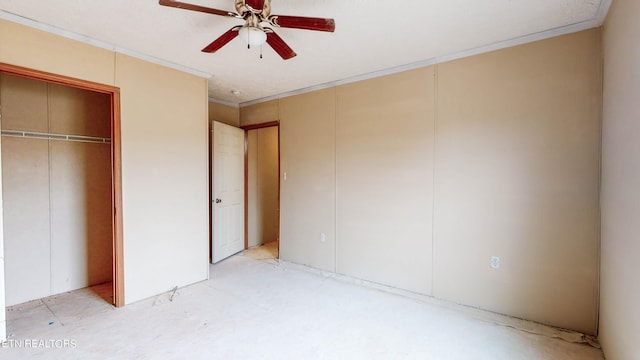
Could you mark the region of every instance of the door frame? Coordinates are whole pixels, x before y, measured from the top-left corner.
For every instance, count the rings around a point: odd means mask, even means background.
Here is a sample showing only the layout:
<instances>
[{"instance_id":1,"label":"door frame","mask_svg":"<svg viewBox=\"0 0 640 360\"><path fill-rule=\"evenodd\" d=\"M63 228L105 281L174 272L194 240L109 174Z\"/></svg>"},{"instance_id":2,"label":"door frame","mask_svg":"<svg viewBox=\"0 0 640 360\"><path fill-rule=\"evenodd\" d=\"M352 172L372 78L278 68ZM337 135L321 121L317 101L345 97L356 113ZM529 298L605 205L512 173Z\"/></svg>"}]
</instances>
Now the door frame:
<instances>
[{"instance_id":1,"label":"door frame","mask_svg":"<svg viewBox=\"0 0 640 360\"><path fill-rule=\"evenodd\" d=\"M123 251L122 191L121 150L121 122L120 91L118 87L107 85L56 74L8 64L0 62L0 73L52 83L109 95L111 100L111 142L112 192L113 215L112 222L113 230L113 261L112 265L113 279L113 305L120 307L124 306L124 274Z\"/></svg>"},{"instance_id":2,"label":"door frame","mask_svg":"<svg viewBox=\"0 0 640 360\"><path fill-rule=\"evenodd\" d=\"M275 121L261 123L242 126L240 128L244 130L244 142L245 148L244 155L244 179L245 207L244 211L245 223L244 231L245 249L248 249L248 207L249 209L248 198L248 133L250 130L254 130L271 127L277 127L278 135L278 209L278 215L280 220L280 203L281 201L280 196L281 192L280 188L281 184L280 177L280 122L277 120ZM279 238L278 247L278 259L280 256L280 226L278 223L278 240Z\"/></svg>"}]
</instances>

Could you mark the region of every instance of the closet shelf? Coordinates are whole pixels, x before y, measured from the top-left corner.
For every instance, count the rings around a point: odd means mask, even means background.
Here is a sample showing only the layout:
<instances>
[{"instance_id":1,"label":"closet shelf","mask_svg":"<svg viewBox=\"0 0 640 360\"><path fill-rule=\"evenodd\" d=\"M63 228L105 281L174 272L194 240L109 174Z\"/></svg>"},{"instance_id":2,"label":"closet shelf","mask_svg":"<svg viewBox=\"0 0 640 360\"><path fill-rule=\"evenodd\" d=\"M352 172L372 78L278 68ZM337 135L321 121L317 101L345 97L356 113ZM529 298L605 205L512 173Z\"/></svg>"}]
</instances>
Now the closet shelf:
<instances>
[{"instance_id":1,"label":"closet shelf","mask_svg":"<svg viewBox=\"0 0 640 360\"><path fill-rule=\"evenodd\" d=\"M1 132L2 136L17 137L29 138L42 139L52 140L69 141L81 142L94 143L98 143L111 144L111 138L93 137L89 136L71 135L64 134L46 133L25 131L9 130L2 130Z\"/></svg>"}]
</instances>

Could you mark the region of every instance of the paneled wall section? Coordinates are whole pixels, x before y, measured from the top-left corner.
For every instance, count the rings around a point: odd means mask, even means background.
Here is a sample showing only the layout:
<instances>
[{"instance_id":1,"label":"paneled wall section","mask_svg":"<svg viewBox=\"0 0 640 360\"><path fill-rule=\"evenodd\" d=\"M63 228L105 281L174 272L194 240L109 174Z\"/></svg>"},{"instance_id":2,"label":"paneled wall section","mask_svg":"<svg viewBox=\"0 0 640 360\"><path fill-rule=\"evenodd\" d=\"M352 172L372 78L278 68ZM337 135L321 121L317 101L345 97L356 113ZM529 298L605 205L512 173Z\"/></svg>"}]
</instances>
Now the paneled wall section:
<instances>
[{"instance_id":1,"label":"paneled wall section","mask_svg":"<svg viewBox=\"0 0 640 360\"><path fill-rule=\"evenodd\" d=\"M638 342L640 335L640 312L637 307L640 302L640 282L638 278L640 271L640 173L640 103L637 98L640 93L640 43L636 40L640 35L640 24L637 20L637 15L640 11L640 2L633 0L617 0L613 3L604 27L603 46L604 52L603 139L602 194L602 233L600 327L599 338L607 359L614 360L635 359L639 357Z\"/></svg>"},{"instance_id":2,"label":"paneled wall section","mask_svg":"<svg viewBox=\"0 0 640 360\"><path fill-rule=\"evenodd\" d=\"M281 258L287 260L498 312L593 334L597 325L599 220L598 187L600 156L600 102L601 84L600 29L594 29L415 70L290 97L240 109L241 125L270 121L277 117L281 120ZM500 256L500 267L494 270L490 265L491 256Z\"/></svg>"}]
</instances>

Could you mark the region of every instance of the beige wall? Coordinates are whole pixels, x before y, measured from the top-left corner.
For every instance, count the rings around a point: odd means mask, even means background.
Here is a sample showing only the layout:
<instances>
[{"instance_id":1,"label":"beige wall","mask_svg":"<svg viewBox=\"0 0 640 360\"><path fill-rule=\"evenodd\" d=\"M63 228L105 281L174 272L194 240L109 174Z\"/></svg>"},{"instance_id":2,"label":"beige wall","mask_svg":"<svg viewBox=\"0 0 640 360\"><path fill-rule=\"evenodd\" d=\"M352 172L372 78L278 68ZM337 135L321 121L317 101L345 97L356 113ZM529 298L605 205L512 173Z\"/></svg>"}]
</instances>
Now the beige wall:
<instances>
[{"instance_id":1,"label":"beige wall","mask_svg":"<svg viewBox=\"0 0 640 360\"><path fill-rule=\"evenodd\" d=\"M335 89L327 89L282 99L279 104L281 164L281 205L280 258L285 260L307 265L324 270L336 271L336 218L335 120Z\"/></svg>"},{"instance_id":2,"label":"beige wall","mask_svg":"<svg viewBox=\"0 0 640 360\"><path fill-rule=\"evenodd\" d=\"M640 106L637 98L640 93L640 46L637 40L640 36L640 24L637 20L637 15L640 11L640 2L633 0L614 0L604 28L604 95L603 128L602 205L602 231L600 328L599 337L607 358L613 360L631 359L639 357L637 341L640 337L640 313L637 308L640 301L640 283L637 278L640 273L640 242L638 238L640 231L640 151Z\"/></svg>"},{"instance_id":3,"label":"beige wall","mask_svg":"<svg viewBox=\"0 0 640 360\"><path fill-rule=\"evenodd\" d=\"M125 286L126 301L130 302L170 290L174 286L183 286L208 278L208 168L207 83L204 79L149 63L121 54L116 54L116 85L122 89L122 143Z\"/></svg>"},{"instance_id":4,"label":"beige wall","mask_svg":"<svg viewBox=\"0 0 640 360\"><path fill-rule=\"evenodd\" d=\"M247 243L249 247L257 246L263 244L259 236L259 212L258 189L258 148L256 145L258 141L258 129L247 132L246 142L247 146L247 154L246 158L247 162L246 174L247 180L247 225Z\"/></svg>"},{"instance_id":5,"label":"beige wall","mask_svg":"<svg viewBox=\"0 0 640 360\"><path fill-rule=\"evenodd\" d=\"M208 177L207 146L208 132L207 83L205 79L33 29L0 19L0 62L22 66L119 87L121 91L122 170L125 302L130 303L169 290L174 286L182 286L208 278Z\"/></svg>"},{"instance_id":6,"label":"beige wall","mask_svg":"<svg viewBox=\"0 0 640 360\"><path fill-rule=\"evenodd\" d=\"M436 128L436 190L434 248L434 296L592 334L596 333L597 303L599 207L598 202L600 142L600 63L599 30L593 30L438 65L438 116ZM491 256L500 256L501 265L499 271L488 267Z\"/></svg>"},{"instance_id":7,"label":"beige wall","mask_svg":"<svg viewBox=\"0 0 640 360\"><path fill-rule=\"evenodd\" d=\"M598 186L600 150L600 30L591 30L375 79L309 93L241 109L241 123L272 121L276 110L281 123L281 176L288 176L281 184L281 258L341 273L499 312L590 333L596 333L598 281ZM501 268L490 268L490 256L500 256ZM326 242L319 241L322 232L326 233Z\"/></svg>"},{"instance_id":8,"label":"beige wall","mask_svg":"<svg viewBox=\"0 0 640 360\"><path fill-rule=\"evenodd\" d=\"M248 163L247 175L248 185L248 246L252 247L278 240L279 232L279 210L278 206L279 182L278 126L249 130L247 139Z\"/></svg>"},{"instance_id":9,"label":"beige wall","mask_svg":"<svg viewBox=\"0 0 640 360\"><path fill-rule=\"evenodd\" d=\"M208 108L209 120L211 125L214 120L220 122L233 126L238 127L240 126L239 117L240 108L234 107L213 102L210 101L208 104Z\"/></svg>"},{"instance_id":10,"label":"beige wall","mask_svg":"<svg viewBox=\"0 0 640 360\"><path fill-rule=\"evenodd\" d=\"M0 61L6 63L44 71L52 73L105 84L113 85L115 68L114 63L115 53L101 48L87 45L77 41L51 34L4 20L0 20Z\"/></svg>"},{"instance_id":11,"label":"beige wall","mask_svg":"<svg viewBox=\"0 0 640 360\"><path fill-rule=\"evenodd\" d=\"M50 175L51 189L50 197L51 211L51 241L52 280L51 293L54 294L112 281L112 267L111 164L110 148L108 144L51 141L50 145L51 165Z\"/></svg>"},{"instance_id":12,"label":"beige wall","mask_svg":"<svg viewBox=\"0 0 640 360\"><path fill-rule=\"evenodd\" d=\"M280 100L274 100L240 108L240 125L243 126L272 122L278 120L281 115L279 108L280 104Z\"/></svg>"},{"instance_id":13,"label":"beige wall","mask_svg":"<svg viewBox=\"0 0 640 360\"><path fill-rule=\"evenodd\" d=\"M6 305L11 305L51 295L51 253L49 207L49 177L48 142L38 139L7 138L2 138L3 192L3 215L6 259L5 264Z\"/></svg>"},{"instance_id":14,"label":"beige wall","mask_svg":"<svg viewBox=\"0 0 640 360\"><path fill-rule=\"evenodd\" d=\"M431 294L432 280L432 243L434 111L434 68L430 67L337 87L336 91L337 107L336 118L337 244L337 272L425 294Z\"/></svg>"},{"instance_id":15,"label":"beige wall","mask_svg":"<svg viewBox=\"0 0 640 360\"><path fill-rule=\"evenodd\" d=\"M103 143L91 143L56 140L5 137L2 142L4 215L6 255L6 304L10 305L110 281L112 277L111 176L110 145ZM110 98L106 95L33 80L0 74L0 103L2 107L2 130L16 130L110 138Z\"/></svg>"},{"instance_id":16,"label":"beige wall","mask_svg":"<svg viewBox=\"0 0 640 360\"><path fill-rule=\"evenodd\" d=\"M4 236L0 234L0 305L0 309L4 309L6 306L5 279L5 260L4 247ZM7 339L6 326L6 311L0 311L0 341L3 341ZM4 235L4 225L2 219L4 215L4 205L3 198L0 194L0 233ZM0 155L0 178L2 178L2 161ZM0 193L2 195L3 187L2 182L0 180ZM0 153L3 144L0 135Z\"/></svg>"},{"instance_id":17,"label":"beige wall","mask_svg":"<svg viewBox=\"0 0 640 360\"><path fill-rule=\"evenodd\" d=\"M51 279L45 278L46 273L40 271L18 274L29 279L23 284L15 284L19 291L12 290L11 281L5 281L5 267L10 274L28 269L36 269L50 265L50 246L48 238L50 231L48 215L48 202L41 201L48 198L48 159L35 155L47 153L47 142L31 139L17 139L0 137L2 168L21 168L25 179L32 180L25 182L14 176L6 183L0 181L3 191L2 202L3 206L0 221L3 230L0 234L4 245L0 247L0 284L0 309L16 301L10 298L22 292L40 291L43 297L48 294ZM47 132L47 87L44 83L19 81L15 78L0 75L0 103L11 102L18 106L5 108L2 112L2 126L10 127L25 126L25 130ZM36 246L41 252L31 252L29 247L21 246L23 238L9 243L4 240L4 233L11 230L11 226L7 227L5 221L25 230L20 233L28 239L33 237L38 242L31 242L31 246ZM22 212L29 213L35 209L37 215L32 217L30 223L23 223ZM0 320L0 335L6 335L6 329L4 325L5 311L1 311ZM36 201L24 202L19 196L24 193L31 194ZM18 259L5 259L6 253L18 254ZM4 205L14 203L13 210L5 209ZM8 85L19 91L3 91ZM5 189L19 189L5 194ZM15 149L5 153L6 148ZM6 291L15 295L6 296ZM21 118L24 121L13 121ZM7 336L0 336L1 340ZM23 265L27 268L21 269Z\"/></svg>"}]
</instances>

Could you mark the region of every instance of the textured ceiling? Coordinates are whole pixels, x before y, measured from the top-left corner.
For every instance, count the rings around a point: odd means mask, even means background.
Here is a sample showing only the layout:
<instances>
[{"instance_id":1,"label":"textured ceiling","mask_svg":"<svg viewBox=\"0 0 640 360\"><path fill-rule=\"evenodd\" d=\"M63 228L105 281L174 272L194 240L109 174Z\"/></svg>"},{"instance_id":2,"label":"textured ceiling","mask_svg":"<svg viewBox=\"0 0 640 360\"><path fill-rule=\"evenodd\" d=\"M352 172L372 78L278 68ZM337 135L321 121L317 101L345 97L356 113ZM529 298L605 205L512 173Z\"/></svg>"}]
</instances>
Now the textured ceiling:
<instances>
[{"instance_id":1,"label":"textured ceiling","mask_svg":"<svg viewBox=\"0 0 640 360\"><path fill-rule=\"evenodd\" d=\"M363 0L272 0L272 14L335 18L336 24L335 34L295 29L276 29L277 33L298 53L297 57L284 62L269 46L262 47L263 59L259 58L260 48L248 49L238 37L216 53L208 54L199 50L233 26L242 24L242 20L161 6L154 0L60 0L44 2L40 0L0 0L1 17L37 25L46 30L112 47L118 50L193 71L209 78L209 96L224 102L245 104L312 87L316 87L391 69L423 64L476 52L584 29L600 25L612 0L409 0L400 2ZM187 2L234 12L233 0L181 0ZM231 90L241 90L239 95L232 94Z\"/></svg>"}]
</instances>

